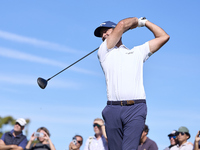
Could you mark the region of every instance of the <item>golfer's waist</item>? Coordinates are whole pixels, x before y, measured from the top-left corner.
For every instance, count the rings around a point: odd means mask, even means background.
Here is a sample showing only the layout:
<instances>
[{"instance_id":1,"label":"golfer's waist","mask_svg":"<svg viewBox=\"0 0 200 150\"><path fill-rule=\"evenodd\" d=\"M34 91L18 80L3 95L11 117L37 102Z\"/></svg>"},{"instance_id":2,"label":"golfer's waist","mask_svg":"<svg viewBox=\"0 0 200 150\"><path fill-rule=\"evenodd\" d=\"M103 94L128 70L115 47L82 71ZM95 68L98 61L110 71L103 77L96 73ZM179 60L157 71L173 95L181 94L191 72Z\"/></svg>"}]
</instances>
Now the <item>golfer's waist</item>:
<instances>
[{"instance_id":1,"label":"golfer's waist","mask_svg":"<svg viewBox=\"0 0 200 150\"><path fill-rule=\"evenodd\" d=\"M129 100L115 101L107 101L107 105L118 105L125 106L132 105L140 103L145 103L146 105L146 99L138 99L134 100Z\"/></svg>"}]
</instances>

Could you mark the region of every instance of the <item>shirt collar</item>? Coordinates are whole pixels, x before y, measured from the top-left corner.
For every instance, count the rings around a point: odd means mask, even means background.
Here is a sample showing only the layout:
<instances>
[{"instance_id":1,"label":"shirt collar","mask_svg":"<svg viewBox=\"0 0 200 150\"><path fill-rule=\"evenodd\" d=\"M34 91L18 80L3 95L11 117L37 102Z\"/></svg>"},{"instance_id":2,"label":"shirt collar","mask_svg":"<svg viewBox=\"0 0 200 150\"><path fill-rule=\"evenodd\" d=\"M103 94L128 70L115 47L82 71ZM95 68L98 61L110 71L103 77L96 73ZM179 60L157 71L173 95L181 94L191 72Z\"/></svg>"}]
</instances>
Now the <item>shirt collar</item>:
<instances>
[{"instance_id":1,"label":"shirt collar","mask_svg":"<svg viewBox=\"0 0 200 150\"><path fill-rule=\"evenodd\" d=\"M10 132L13 136L13 134L14 130L13 128ZM22 131L20 134L15 137L18 137L20 136L23 135Z\"/></svg>"},{"instance_id":2,"label":"shirt collar","mask_svg":"<svg viewBox=\"0 0 200 150\"><path fill-rule=\"evenodd\" d=\"M178 147L180 147L185 146L189 143L187 142L185 143L180 146L179 145L178 143L177 146Z\"/></svg>"}]
</instances>

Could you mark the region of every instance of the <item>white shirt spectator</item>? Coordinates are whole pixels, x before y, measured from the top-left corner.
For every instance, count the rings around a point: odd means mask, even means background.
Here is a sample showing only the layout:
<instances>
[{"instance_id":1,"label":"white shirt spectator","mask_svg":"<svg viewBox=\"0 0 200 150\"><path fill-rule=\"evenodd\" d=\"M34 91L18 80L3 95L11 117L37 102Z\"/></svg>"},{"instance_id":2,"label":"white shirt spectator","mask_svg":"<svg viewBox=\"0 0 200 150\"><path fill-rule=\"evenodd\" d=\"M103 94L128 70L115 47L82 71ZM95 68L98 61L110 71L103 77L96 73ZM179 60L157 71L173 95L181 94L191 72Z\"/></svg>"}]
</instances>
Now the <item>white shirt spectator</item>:
<instances>
[{"instance_id":1,"label":"white shirt spectator","mask_svg":"<svg viewBox=\"0 0 200 150\"><path fill-rule=\"evenodd\" d=\"M180 146L178 144L172 147L170 150L193 150L193 146L191 142L187 142L185 143Z\"/></svg>"},{"instance_id":2,"label":"white shirt spectator","mask_svg":"<svg viewBox=\"0 0 200 150\"><path fill-rule=\"evenodd\" d=\"M108 147L106 139L105 139L103 135L98 141L94 135L93 137L89 137L86 142L84 149L85 150L108 150Z\"/></svg>"}]
</instances>

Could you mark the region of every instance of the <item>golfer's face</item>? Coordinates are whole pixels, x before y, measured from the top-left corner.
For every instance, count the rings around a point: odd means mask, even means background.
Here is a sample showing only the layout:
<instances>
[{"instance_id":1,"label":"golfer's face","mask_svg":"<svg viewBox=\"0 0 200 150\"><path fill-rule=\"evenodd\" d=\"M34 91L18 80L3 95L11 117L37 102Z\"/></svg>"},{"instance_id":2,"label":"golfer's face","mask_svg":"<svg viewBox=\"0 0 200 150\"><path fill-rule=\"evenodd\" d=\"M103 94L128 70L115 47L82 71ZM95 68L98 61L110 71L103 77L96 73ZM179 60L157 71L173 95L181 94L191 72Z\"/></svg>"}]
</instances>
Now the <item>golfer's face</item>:
<instances>
[{"instance_id":1,"label":"golfer's face","mask_svg":"<svg viewBox=\"0 0 200 150\"><path fill-rule=\"evenodd\" d=\"M103 42L112 32L113 30L113 28L102 28L100 32L102 39Z\"/></svg>"}]
</instances>

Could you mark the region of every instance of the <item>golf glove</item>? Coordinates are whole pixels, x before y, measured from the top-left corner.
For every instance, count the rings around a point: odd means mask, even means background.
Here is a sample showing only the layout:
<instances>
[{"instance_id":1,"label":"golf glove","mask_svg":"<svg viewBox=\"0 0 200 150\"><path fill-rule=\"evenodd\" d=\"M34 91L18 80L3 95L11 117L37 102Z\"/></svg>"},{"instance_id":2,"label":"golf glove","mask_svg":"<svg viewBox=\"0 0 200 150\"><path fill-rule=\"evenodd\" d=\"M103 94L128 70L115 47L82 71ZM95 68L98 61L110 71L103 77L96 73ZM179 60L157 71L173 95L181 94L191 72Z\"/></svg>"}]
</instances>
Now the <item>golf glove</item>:
<instances>
[{"instance_id":1,"label":"golf glove","mask_svg":"<svg viewBox=\"0 0 200 150\"><path fill-rule=\"evenodd\" d=\"M145 24L147 20L145 17L142 17L138 19L138 27L142 27L146 25Z\"/></svg>"}]
</instances>

